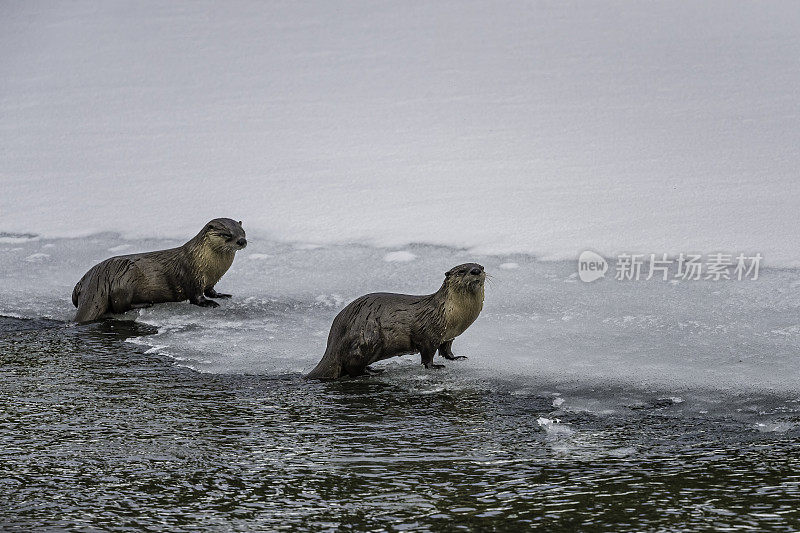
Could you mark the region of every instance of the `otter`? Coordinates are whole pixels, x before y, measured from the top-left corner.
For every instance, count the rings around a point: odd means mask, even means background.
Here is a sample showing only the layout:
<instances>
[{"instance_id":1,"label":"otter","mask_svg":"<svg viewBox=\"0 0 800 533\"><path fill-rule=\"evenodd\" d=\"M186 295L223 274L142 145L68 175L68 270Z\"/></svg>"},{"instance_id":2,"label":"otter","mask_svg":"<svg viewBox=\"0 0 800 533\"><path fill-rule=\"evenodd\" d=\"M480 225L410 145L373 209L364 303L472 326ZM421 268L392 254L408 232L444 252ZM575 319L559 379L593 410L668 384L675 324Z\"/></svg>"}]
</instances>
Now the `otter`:
<instances>
[{"instance_id":1,"label":"otter","mask_svg":"<svg viewBox=\"0 0 800 533\"><path fill-rule=\"evenodd\" d=\"M113 257L105 260L91 268L76 285L72 294L72 301L77 310L74 321L80 323L95 320L109 312L122 313L135 307L147 306L155 303L189 301L193 304L204 307L218 307L219 303L206 298L230 298L231 294L218 294L213 287L231 266L236 251L244 248L247 244L245 232L240 222L226 218L217 218L207 223L196 236L180 247L157 251Z\"/></svg>"},{"instance_id":2,"label":"otter","mask_svg":"<svg viewBox=\"0 0 800 533\"><path fill-rule=\"evenodd\" d=\"M452 340L462 333L475 321L483 307L485 274L483 266L475 263L467 263L455 267L446 272L444 281L440 289L431 295L417 296L388 293L376 293L363 296L350 303L335 317L328 338L326 350L321 362L305 377L311 379L335 379L345 376L354 377L374 372L368 365L391 357L419 352L424 368L443 368L444 365L434 364L433 359L437 349L440 355L449 360L465 359L465 356L455 356L452 351Z\"/></svg>"}]
</instances>

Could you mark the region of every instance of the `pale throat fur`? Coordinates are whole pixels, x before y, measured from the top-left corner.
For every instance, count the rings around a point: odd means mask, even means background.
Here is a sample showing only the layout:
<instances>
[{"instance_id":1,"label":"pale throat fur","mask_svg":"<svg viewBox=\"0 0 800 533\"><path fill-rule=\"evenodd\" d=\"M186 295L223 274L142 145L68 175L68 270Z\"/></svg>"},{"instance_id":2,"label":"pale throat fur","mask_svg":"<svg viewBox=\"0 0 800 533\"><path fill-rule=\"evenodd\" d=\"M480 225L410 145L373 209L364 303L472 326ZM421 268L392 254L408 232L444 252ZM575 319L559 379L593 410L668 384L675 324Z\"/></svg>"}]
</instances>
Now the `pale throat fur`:
<instances>
[{"instance_id":1,"label":"pale throat fur","mask_svg":"<svg viewBox=\"0 0 800 533\"><path fill-rule=\"evenodd\" d=\"M482 309L484 300L484 287L482 283L477 291L471 291L447 290L444 304L445 326L445 330L444 341L450 341L465 331L476 319L479 315Z\"/></svg>"},{"instance_id":2,"label":"pale throat fur","mask_svg":"<svg viewBox=\"0 0 800 533\"><path fill-rule=\"evenodd\" d=\"M204 242L194 248L190 254L196 272L201 273L203 286L203 289L212 288L227 271L232 264L235 256L235 252L226 250L216 249L209 242Z\"/></svg>"}]
</instances>

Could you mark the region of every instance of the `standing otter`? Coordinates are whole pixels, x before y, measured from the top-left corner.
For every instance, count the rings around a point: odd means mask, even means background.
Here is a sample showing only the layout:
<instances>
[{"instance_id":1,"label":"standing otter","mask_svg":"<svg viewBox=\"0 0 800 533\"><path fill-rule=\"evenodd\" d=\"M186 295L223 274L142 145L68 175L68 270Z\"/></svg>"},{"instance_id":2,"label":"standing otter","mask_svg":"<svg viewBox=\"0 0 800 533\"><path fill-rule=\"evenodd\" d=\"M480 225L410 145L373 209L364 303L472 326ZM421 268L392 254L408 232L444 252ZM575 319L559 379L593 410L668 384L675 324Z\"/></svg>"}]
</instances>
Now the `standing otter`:
<instances>
[{"instance_id":1,"label":"standing otter","mask_svg":"<svg viewBox=\"0 0 800 533\"><path fill-rule=\"evenodd\" d=\"M326 351L321 361L306 377L317 379L334 379L347 375L353 377L367 373L369 364L392 357L420 352L422 364L427 368L443 368L432 363L436 350L448 360L463 359L454 355L451 349L453 339L465 331L479 315L483 307L485 272L481 264L467 263L455 267L445 273L445 279L440 289L432 295L418 296L387 293L375 293L360 297L349 304L334 319L329 335Z\"/></svg>"},{"instance_id":2,"label":"standing otter","mask_svg":"<svg viewBox=\"0 0 800 533\"><path fill-rule=\"evenodd\" d=\"M228 298L232 295L216 293L214 286L231 265L236 251L245 247L247 243L241 223L227 218L219 218L211 221L193 238L180 247L151 252L113 257L103 261L90 269L75 286L72 296L72 302L78 309L74 320L79 323L95 320L107 312L122 313L136 305L189 300L193 304L205 307L218 307L218 303L207 298Z\"/></svg>"}]
</instances>

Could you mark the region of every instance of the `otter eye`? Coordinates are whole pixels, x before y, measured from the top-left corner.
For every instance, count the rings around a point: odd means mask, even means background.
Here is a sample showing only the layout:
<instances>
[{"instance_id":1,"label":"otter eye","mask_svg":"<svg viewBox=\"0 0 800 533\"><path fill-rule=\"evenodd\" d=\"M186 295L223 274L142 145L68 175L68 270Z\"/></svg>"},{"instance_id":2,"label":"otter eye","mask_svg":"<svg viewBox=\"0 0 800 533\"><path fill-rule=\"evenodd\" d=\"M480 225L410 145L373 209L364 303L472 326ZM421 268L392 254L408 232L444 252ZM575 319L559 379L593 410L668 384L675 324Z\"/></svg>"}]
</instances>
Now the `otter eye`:
<instances>
[{"instance_id":1,"label":"otter eye","mask_svg":"<svg viewBox=\"0 0 800 533\"><path fill-rule=\"evenodd\" d=\"M452 272L448 271L449 272L445 272L445 276L446 278L451 276Z\"/></svg>"},{"instance_id":2,"label":"otter eye","mask_svg":"<svg viewBox=\"0 0 800 533\"><path fill-rule=\"evenodd\" d=\"M466 270L465 269L461 269L460 271L459 269L459 274L465 274L466 272Z\"/></svg>"}]
</instances>

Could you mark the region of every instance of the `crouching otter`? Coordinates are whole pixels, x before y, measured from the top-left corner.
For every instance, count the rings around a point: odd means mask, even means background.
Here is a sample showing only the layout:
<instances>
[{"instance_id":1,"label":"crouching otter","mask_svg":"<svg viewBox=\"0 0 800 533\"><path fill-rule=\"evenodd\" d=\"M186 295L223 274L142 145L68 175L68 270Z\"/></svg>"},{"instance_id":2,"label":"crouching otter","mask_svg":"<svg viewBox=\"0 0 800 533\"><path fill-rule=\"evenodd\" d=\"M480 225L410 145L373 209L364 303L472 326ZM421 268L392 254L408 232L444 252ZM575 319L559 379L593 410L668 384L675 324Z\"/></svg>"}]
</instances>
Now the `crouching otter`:
<instances>
[{"instance_id":1,"label":"crouching otter","mask_svg":"<svg viewBox=\"0 0 800 533\"><path fill-rule=\"evenodd\" d=\"M216 293L214 286L232 264L236 251L245 247L247 243L241 222L226 218L219 218L211 221L193 238L180 247L157 251L113 257L103 261L90 269L75 286L72 296L72 302L78 309L74 320L79 323L95 320L108 312L122 313L138 305L189 300L193 304L205 307L218 307L218 303L207 298L228 298L232 295Z\"/></svg>"},{"instance_id":2,"label":"crouching otter","mask_svg":"<svg viewBox=\"0 0 800 533\"><path fill-rule=\"evenodd\" d=\"M437 350L444 358L452 360L466 358L454 356L451 348L453 339L465 331L479 315L483 307L485 274L483 266L475 263L467 263L453 268L445 273L445 279L440 289L432 295L418 296L387 293L376 293L360 297L349 304L335 317L329 335L326 351L321 361L306 377L317 379L334 379L344 376L359 376L369 372L368 365L377 361L405 354L420 353L422 364L427 368L443 368L432 361Z\"/></svg>"}]
</instances>

